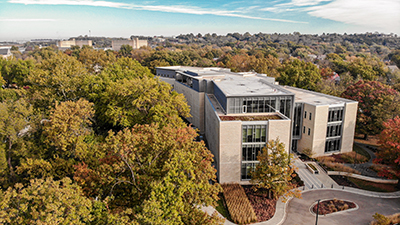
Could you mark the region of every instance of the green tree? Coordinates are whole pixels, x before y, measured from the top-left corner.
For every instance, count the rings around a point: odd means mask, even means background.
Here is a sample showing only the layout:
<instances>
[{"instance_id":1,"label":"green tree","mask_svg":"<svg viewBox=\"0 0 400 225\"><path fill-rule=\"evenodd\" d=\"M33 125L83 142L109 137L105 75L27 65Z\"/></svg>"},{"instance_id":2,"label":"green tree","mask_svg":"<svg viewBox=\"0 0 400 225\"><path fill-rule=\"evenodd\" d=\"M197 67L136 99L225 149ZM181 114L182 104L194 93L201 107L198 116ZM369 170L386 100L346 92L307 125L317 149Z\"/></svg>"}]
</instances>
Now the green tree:
<instances>
[{"instance_id":1,"label":"green tree","mask_svg":"<svg viewBox=\"0 0 400 225\"><path fill-rule=\"evenodd\" d=\"M92 120L94 115L93 104L83 99L81 99L75 102L69 101L58 104L55 107L51 112L48 122L45 122L44 129L44 135L46 138L45 143L55 148L54 154L67 159L70 158L74 158L83 159L87 153L88 149L87 139L93 132L91 128Z\"/></svg>"},{"instance_id":2,"label":"green tree","mask_svg":"<svg viewBox=\"0 0 400 225\"><path fill-rule=\"evenodd\" d=\"M29 130L29 118L32 114L32 108L24 99L20 99L15 101L11 100L7 100L0 103L0 137L2 142L6 144L4 151L7 159L7 163L9 171L9 178L12 183L15 179L15 161L17 156L23 154L23 145L22 138Z\"/></svg>"},{"instance_id":3,"label":"green tree","mask_svg":"<svg viewBox=\"0 0 400 225\"><path fill-rule=\"evenodd\" d=\"M400 113L400 102L398 92L388 86L376 81L367 81L361 80L350 86L342 93L342 97L353 100L358 101L358 106L356 126L356 131L361 134L364 134L364 138L367 139L369 134L377 134L381 132L383 128L383 122L393 118Z\"/></svg>"},{"instance_id":4,"label":"green tree","mask_svg":"<svg viewBox=\"0 0 400 225\"><path fill-rule=\"evenodd\" d=\"M127 58L121 58L115 63L104 69L100 75L93 77L93 81L89 82L88 98L95 103L96 116L98 123L106 127L114 126L115 127L131 127L136 124L148 124L153 122L157 122L164 125L169 124L179 126L183 125L183 120L178 116L189 117L189 108L186 103L184 96L173 91L169 85L155 78L148 69L142 66L135 60Z\"/></svg>"},{"instance_id":5,"label":"green tree","mask_svg":"<svg viewBox=\"0 0 400 225\"><path fill-rule=\"evenodd\" d=\"M116 59L115 55L109 52L105 52L104 50L95 50L91 48L82 48L82 49L79 54L77 59L82 63L84 64L86 68L89 72L94 73L92 72L98 73L104 68L108 65L115 62L117 60Z\"/></svg>"},{"instance_id":6,"label":"green tree","mask_svg":"<svg viewBox=\"0 0 400 225\"><path fill-rule=\"evenodd\" d=\"M128 57L131 56L132 50L133 52L133 47L129 45L122 45L119 51L120 55L124 57Z\"/></svg>"},{"instance_id":7,"label":"green tree","mask_svg":"<svg viewBox=\"0 0 400 225\"><path fill-rule=\"evenodd\" d=\"M284 202L288 197L300 197L301 195L298 190L292 190L297 186L290 181L296 176L295 172L295 168L291 162L292 160L292 155L288 154L285 149L284 144L277 139L275 140L270 140L267 145L262 151L257 158L259 162L256 166L254 170L250 172L251 178L251 183L256 185L255 189L263 188L268 189L269 193L269 198L271 198L271 194L273 194L274 198L277 199L283 195Z\"/></svg>"},{"instance_id":8,"label":"green tree","mask_svg":"<svg viewBox=\"0 0 400 225\"><path fill-rule=\"evenodd\" d=\"M396 51L392 51L389 55L391 61L399 68L400 68L400 50L394 50Z\"/></svg>"},{"instance_id":9,"label":"green tree","mask_svg":"<svg viewBox=\"0 0 400 225\"><path fill-rule=\"evenodd\" d=\"M319 69L313 64L309 62L307 63L303 61L295 59L285 61L279 69L280 75L277 79L280 84L312 90L316 90L316 85L321 79L321 75Z\"/></svg>"},{"instance_id":10,"label":"green tree","mask_svg":"<svg viewBox=\"0 0 400 225\"><path fill-rule=\"evenodd\" d=\"M43 60L27 77L27 81L30 85L29 96L34 104L34 107L43 111L49 111L55 104L55 102L62 101L68 101L70 100L75 101L84 96L85 82L89 74L83 64L73 57L66 55L61 52L47 59Z\"/></svg>"},{"instance_id":11,"label":"green tree","mask_svg":"<svg viewBox=\"0 0 400 225\"><path fill-rule=\"evenodd\" d=\"M111 204L117 208L132 208L135 216L140 224L214 224L218 222L217 215L209 216L199 208L204 205L214 205L221 188L218 184L211 185L209 181L215 181L215 169L211 166L212 154L205 148L204 143L194 141L197 134L191 127L175 128L168 126L161 127L155 124L151 125L137 125L132 129L125 129L117 133L110 132L103 147L106 156L100 160L100 165L84 167L77 171L75 178L83 187L97 187L100 193L107 194L111 193L115 198Z\"/></svg>"},{"instance_id":12,"label":"green tree","mask_svg":"<svg viewBox=\"0 0 400 225\"><path fill-rule=\"evenodd\" d=\"M5 86L6 85L10 85L15 84L18 86L22 86L25 82L26 78L33 68L34 68L35 64L34 60L29 59L25 60L18 59L14 58L7 59L0 58L0 73L6 82Z\"/></svg>"},{"instance_id":13,"label":"green tree","mask_svg":"<svg viewBox=\"0 0 400 225\"><path fill-rule=\"evenodd\" d=\"M0 223L5 224L86 224L93 220L93 216L91 215L92 203L89 199L83 196L79 186L72 184L70 179L66 178L60 181L54 181L50 178L45 180L41 179L31 181L30 185L25 187L21 184L16 184L14 188L10 188L1 194L0 201Z\"/></svg>"}]
</instances>

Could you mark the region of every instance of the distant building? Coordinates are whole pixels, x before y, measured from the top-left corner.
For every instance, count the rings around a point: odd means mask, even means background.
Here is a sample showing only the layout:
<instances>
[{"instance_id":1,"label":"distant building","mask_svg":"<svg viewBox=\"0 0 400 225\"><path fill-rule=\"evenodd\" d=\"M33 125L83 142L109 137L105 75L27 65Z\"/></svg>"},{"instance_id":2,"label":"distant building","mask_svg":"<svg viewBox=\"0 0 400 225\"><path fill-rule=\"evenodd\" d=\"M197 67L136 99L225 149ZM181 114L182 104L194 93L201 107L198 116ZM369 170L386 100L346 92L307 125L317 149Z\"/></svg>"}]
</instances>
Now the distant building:
<instances>
[{"instance_id":1,"label":"distant building","mask_svg":"<svg viewBox=\"0 0 400 225\"><path fill-rule=\"evenodd\" d=\"M236 182L248 185L250 178L249 173L258 163L257 156L268 140L280 139L284 144L287 152L308 149L313 151L315 157L347 152L352 151L358 102L307 90L276 84L275 78L253 72L239 73L233 73L228 69L211 67L207 68L176 66L169 67L156 67L156 74L160 79L169 81L177 92L184 94L190 107L192 117L186 119L200 129L200 133L204 135L210 150L213 154L219 183Z\"/></svg>"},{"instance_id":2,"label":"distant building","mask_svg":"<svg viewBox=\"0 0 400 225\"><path fill-rule=\"evenodd\" d=\"M112 40L112 49L115 51L119 51L122 45L129 45L134 49L138 49L141 47L146 46L147 48L148 44L148 41L146 40L140 40L137 38L135 38L131 40L128 39L124 40Z\"/></svg>"},{"instance_id":3,"label":"distant building","mask_svg":"<svg viewBox=\"0 0 400 225\"><path fill-rule=\"evenodd\" d=\"M12 48L0 48L0 56L4 58L8 58L8 57L12 56L11 49Z\"/></svg>"},{"instance_id":4,"label":"distant building","mask_svg":"<svg viewBox=\"0 0 400 225\"><path fill-rule=\"evenodd\" d=\"M59 41L57 42L57 46L60 48L71 48L71 46L77 46L82 47L84 45L92 46L92 40L77 40L73 39L71 40L63 41Z\"/></svg>"}]
</instances>

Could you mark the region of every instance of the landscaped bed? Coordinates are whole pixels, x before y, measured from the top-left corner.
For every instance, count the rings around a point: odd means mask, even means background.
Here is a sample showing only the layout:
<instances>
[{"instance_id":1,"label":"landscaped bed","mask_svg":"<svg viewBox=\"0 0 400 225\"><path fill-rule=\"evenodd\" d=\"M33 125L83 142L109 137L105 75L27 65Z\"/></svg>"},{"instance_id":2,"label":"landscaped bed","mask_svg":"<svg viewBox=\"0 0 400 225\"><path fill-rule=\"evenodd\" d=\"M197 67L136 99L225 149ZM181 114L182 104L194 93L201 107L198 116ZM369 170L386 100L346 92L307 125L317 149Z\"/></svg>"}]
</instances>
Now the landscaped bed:
<instances>
[{"instance_id":1,"label":"landscaped bed","mask_svg":"<svg viewBox=\"0 0 400 225\"><path fill-rule=\"evenodd\" d=\"M318 209L318 214L321 215L325 215L337 212L355 208L357 207L355 203L353 202L342 200L335 199L331 199L329 200L324 200L319 202L319 204L315 204L312 208L312 210L316 215L317 211L317 207Z\"/></svg>"},{"instance_id":2,"label":"landscaped bed","mask_svg":"<svg viewBox=\"0 0 400 225\"><path fill-rule=\"evenodd\" d=\"M398 191L399 189L396 184L386 184L371 182L358 179L354 178L349 178L344 176L336 175L330 175L331 178L337 183L342 186L346 186L350 187L359 188L364 190L380 192L391 192Z\"/></svg>"},{"instance_id":3,"label":"landscaped bed","mask_svg":"<svg viewBox=\"0 0 400 225\"><path fill-rule=\"evenodd\" d=\"M277 200L275 199L268 199L268 191L266 190L260 189L256 192L253 191L252 186L243 186L246 194L256 214L258 222L270 220L273 217L275 213L275 209Z\"/></svg>"},{"instance_id":4,"label":"landscaped bed","mask_svg":"<svg viewBox=\"0 0 400 225\"><path fill-rule=\"evenodd\" d=\"M224 199L231 218L235 223L242 224L247 224L252 223L257 221L256 215L244 191L242 186L236 183L232 184L222 184Z\"/></svg>"},{"instance_id":5,"label":"landscaped bed","mask_svg":"<svg viewBox=\"0 0 400 225\"><path fill-rule=\"evenodd\" d=\"M274 120L278 120L282 119L280 116L276 115L258 115L260 116L254 115L251 115L247 116L220 116L220 119L223 121L234 121L238 120L243 121L259 121Z\"/></svg>"}]
</instances>

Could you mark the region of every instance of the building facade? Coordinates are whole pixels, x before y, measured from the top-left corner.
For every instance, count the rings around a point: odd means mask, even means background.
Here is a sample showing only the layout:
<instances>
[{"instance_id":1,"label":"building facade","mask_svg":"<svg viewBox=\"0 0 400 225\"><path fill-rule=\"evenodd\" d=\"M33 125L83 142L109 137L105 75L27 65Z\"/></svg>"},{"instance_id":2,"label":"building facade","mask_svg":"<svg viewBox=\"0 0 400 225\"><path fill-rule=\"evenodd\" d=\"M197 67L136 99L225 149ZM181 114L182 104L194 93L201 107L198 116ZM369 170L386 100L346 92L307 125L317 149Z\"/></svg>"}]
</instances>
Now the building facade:
<instances>
[{"instance_id":1,"label":"building facade","mask_svg":"<svg viewBox=\"0 0 400 225\"><path fill-rule=\"evenodd\" d=\"M71 48L71 46L78 46L82 48L83 44L84 45L92 46L92 40L79 40L71 39L73 40L62 41L58 41L57 43L57 47L62 48Z\"/></svg>"},{"instance_id":2,"label":"building facade","mask_svg":"<svg viewBox=\"0 0 400 225\"><path fill-rule=\"evenodd\" d=\"M0 56L5 59L12 56L11 49L12 48L0 48Z\"/></svg>"},{"instance_id":3,"label":"building facade","mask_svg":"<svg viewBox=\"0 0 400 225\"><path fill-rule=\"evenodd\" d=\"M139 40L138 38L134 38L131 40L128 39L124 40L112 40L112 49L115 51L119 51L122 45L129 45L134 49L139 49L139 48L144 46L147 47L148 45L148 41L146 40Z\"/></svg>"},{"instance_id":4,"label":"building facade","mask_svg":"<svg viewBox=\"0 0 400 225\"><path fill-rule=\"evenodd\" d=\"M193 67L173 66L156 68L157 76L173 85L175 91L184 94L191 109L191 117L186 119L199 129L201 134L205 136L210 151L214 154L215 166L217 170L217 177L220 183L236 182L244 184L248 183L250 179L249 172L258 163L257 156L267 141L279 138L285 145L286 150L300 151L307 148L311 149L316 157L335 153L352 151L357 106L357 102L296 88L278 85L274 78L252 72L242 73L233 73L229 69L219 68L201 68Z\"/></svg>"}]
</instances>

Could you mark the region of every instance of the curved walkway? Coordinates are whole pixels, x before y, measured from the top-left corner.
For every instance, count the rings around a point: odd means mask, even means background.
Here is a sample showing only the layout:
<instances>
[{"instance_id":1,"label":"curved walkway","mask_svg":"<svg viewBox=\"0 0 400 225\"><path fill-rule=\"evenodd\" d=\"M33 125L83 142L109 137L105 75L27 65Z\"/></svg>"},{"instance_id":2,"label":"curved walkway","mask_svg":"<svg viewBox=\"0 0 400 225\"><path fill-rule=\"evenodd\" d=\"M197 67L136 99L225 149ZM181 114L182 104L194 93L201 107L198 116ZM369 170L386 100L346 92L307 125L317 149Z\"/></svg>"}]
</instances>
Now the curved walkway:
<instances>
[{"instance_id":1,"label":"curved walkway","mask_svg":"<svg viewBox=\"0 0 400 225\"><path fill-rule=\"evenodd\" d=\"M354 144L360 147L366 151L370 155L370 159L368 162L360 164L345 164L345 165L354 169L360 172L361 174L362 175L372 177L379 177L376 172L368 168L373 165L373 161L376 157L375 153L366 147L368 145L356 142Z\"/></svg>"}]
</instances>

